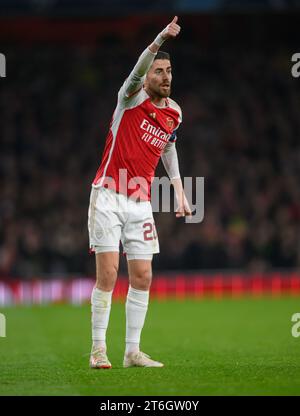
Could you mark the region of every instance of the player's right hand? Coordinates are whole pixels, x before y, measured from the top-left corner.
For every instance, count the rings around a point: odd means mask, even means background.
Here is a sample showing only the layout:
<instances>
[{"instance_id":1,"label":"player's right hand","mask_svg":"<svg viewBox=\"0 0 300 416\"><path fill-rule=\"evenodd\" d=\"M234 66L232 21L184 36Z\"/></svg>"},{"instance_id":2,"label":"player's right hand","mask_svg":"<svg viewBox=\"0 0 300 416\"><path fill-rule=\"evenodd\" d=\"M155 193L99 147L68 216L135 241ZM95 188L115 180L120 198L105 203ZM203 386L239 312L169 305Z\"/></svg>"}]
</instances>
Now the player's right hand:
<instances>
[{"instance_id":1,"label":"player's right hand","mask_svg":"<svg viewBox=\"0 0 300 416\"><path fill-rule=\"evenodd\" d=\"M175 38L179 33L181 29L181 28L177 23L178 18L176 15L171 22L171 23L167 25L167 26L161 33L162 38L165 40L169 39L170 38Z\"/></svg>"}]
</instances>

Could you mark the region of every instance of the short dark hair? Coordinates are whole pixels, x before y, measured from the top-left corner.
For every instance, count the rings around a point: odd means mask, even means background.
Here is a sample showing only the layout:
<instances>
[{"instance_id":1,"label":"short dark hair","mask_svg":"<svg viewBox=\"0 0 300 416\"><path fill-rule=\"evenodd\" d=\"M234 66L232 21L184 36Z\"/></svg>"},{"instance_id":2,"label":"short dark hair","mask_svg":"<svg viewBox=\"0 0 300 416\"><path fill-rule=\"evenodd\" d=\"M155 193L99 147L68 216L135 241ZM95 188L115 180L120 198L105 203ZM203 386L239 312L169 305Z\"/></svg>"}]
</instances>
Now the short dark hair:
<instances>
[{"instance_id":1,"label":"short dark hair","mask_svg":"<svg viewBox=\"0 0 300 416\"><path fill-rule=\"evenodd\" d=\"M166 60L170 60L170 56L169 53L162 51L158 51L154 59L155 60L159 59Z\"/></svg>"}]
</instances>

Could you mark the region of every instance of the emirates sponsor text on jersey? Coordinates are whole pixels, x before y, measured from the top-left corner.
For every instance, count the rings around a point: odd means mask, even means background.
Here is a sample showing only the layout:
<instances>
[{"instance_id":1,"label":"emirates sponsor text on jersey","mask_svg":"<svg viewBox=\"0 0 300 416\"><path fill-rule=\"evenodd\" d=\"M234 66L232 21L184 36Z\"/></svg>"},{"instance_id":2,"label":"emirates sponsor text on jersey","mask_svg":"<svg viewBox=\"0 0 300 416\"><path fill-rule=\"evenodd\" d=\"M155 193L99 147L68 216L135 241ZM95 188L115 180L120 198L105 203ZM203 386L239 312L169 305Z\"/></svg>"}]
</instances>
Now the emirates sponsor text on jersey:
<instances>
[{"instance_id":1,"label":"emirates sponsor text on jersey","mask_svg":"<svg viewBox=\"0 0 300 416\"><path fill-rule=\"evenodd\" d=\"M163 149L168 142L171 136L172 135L165 132L158 127L158 128L149 123L148 119L143 119L143 120L140 126L142 130L146 131L141 137L142 140L152 145L161 149Z\"/></svg>"}]
</instances>

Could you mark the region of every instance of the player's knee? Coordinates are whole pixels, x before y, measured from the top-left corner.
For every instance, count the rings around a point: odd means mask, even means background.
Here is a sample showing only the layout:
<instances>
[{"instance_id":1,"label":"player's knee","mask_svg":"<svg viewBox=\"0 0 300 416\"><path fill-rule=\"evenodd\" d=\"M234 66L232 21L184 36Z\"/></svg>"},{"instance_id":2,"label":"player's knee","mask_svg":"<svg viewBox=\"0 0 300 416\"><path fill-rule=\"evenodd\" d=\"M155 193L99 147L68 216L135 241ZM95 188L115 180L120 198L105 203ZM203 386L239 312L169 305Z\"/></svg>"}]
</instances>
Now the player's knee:
<instances>
[{"instance_id":1,"label":"player's knee","mask_svg":"<svg viewBox=\"0 0 300 416\"><path fill-rule=\"evenodd\" d=\"M141 290L148 290L150 287L152 278L152 274L151 270L147 269L142 269L140 270L135 272L131 278L131 283L134 288Z\"/></svg>"},{"instance_id":2,"label":"player's knee","mask_svg":"<svg viewBox=\"0 0 300 416\"><path fill-rule=\"evenodd\" d=\"M102 290L109 291L113 290L117 277L118 271L118 267L114 265L110 266L101 267L97 274L97 280L96 287L97 287Z\"/></svg>"}]
</instances>

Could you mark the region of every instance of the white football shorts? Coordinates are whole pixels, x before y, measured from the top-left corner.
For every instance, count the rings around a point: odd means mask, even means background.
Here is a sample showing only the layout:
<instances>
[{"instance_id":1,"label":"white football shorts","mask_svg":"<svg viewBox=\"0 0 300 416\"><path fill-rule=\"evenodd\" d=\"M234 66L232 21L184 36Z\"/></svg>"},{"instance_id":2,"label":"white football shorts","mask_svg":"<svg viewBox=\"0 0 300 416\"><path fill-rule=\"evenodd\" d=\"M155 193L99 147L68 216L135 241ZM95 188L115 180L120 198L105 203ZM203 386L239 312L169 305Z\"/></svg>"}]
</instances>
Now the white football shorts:
<instances>
[{"instance_id":1,"label":"white football shorts","mask_svg":"<svg viewBox=\"0 0 300 416\"><path fill-rule=\"evenodd\" d=\"M159 253L159 244L150 201L142 201L138 202L131 199L124 195L103 187L96 188L92 186L88 215L89 244L91 249L97 253L112 251L119 252L120 241L122 242L123 252L126 253L128 259L152 259L152 254Z\"/></svg>"}]
</instances>

